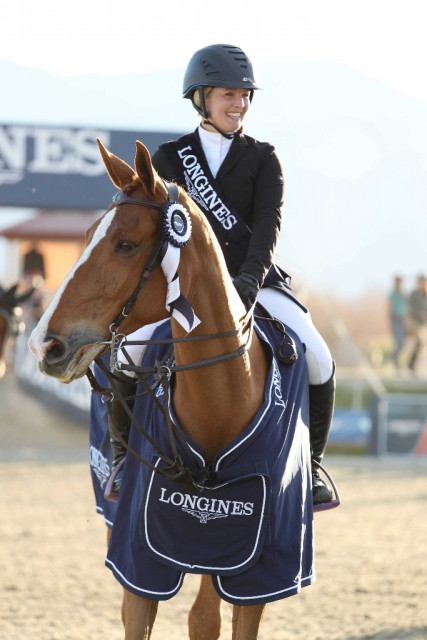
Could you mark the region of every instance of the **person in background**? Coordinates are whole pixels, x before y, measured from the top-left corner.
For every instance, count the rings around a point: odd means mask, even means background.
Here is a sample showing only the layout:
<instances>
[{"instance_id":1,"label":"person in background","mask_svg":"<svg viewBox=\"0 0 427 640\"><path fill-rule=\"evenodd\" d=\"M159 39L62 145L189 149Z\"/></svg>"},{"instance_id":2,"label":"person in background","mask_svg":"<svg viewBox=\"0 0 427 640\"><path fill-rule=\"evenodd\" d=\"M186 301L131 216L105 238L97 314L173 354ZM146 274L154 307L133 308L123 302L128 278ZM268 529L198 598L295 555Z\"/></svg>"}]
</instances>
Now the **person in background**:
<instances>
[{"instance_id":1,"label":"person in background","mask_svg":"<svg viewBox=\"0 0 427 640\"><path fill-rule=\"evenodd\" d=\"M24 273L23 278L24 287L30 287L33 289L33 293L24 306L25 319L28 330L29 330L36 326L43 314L45 309L45 282L42 274L37 268Z\"/></svg>"},{"instance_id":2,"label":"person in background","mask_svg":"<svg viewBox=\"0 0 427 640\"><path fill-rule=\"evenodd\" d=\"M162 178L178 183L197 204L210 222L222 248L228 269L246 309L251 309L258 300L268 312L296 332L306 347L306 357L309 374L310 440L312 453L313 503L331 502L333 493L320 476L317 464L322 460L333 416L335 392L335 365L327 345L314 326L309 312L298 300L291 287L291 278L274 263L275 250L280 231L284 192L283 170L275 148L269 142L261 142L243 133L243 121L251 105L255 90L259 89L251 62L245 53L234 45L219 44L205 47L193 55L186 69L183 86L183 97L190 100L200 119L200 124L194 132L160 146L153 156L153 166ZM121 439L127 439L127 421L122 408L116 406L115 424L120 430ZM130 340L148 340L154 328L151 324L128 336ZM115 466L126 452L112 432L112 445L115 452ZM142 352L132 358L138 365L142 358ZM123 395L133 395L126 388Z\"/></svg>"},{"instance_id":3,"label":"person in background","mask_svg":"<svg viewBox=\"0 0 427 640\"><path fill-rule=\"evenodd\" d=\"M408 315L411 331L415 338L415 342L410 355L408 366L410 370L415 371L417 366L422 349L426 341L427 323L427 278L423 275L419 275L417 279L417 286L410 294L408 300Z\"/></svg>"},{"instance_id":4,"label":"person in background","mask_svg":"<svg viewBox=\"0 0 427 640\"><path fill-rule=\"evenodd\" d=\"M389 295L389 314L392 334L394 341L394 347L391 355L391 359L395 367L399 369L400 363L400 355L404 346L407 330L407 297L403 291L403 278L399 275L394 276L394 285L392 290Z\"/></svg>"}]
</instances>

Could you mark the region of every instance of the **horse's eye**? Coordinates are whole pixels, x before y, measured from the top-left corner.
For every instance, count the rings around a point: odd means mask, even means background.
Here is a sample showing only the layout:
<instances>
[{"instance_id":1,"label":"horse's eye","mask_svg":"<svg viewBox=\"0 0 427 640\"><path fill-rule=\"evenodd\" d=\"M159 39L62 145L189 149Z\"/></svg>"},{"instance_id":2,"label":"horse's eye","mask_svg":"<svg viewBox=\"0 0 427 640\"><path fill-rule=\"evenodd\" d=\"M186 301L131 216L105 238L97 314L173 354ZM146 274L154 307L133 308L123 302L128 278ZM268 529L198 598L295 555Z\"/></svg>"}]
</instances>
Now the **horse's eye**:
<instances>
[{"instance_id":1,"label":"horse's eye","mask_svg":"<svg viewBox=\"0 0 427 640\"><path fill-rule=\"evenodd\" d=\"M128 254L133 252L137 249L137 245L133 242L129 240L121 240L117 242L116 247L116 252L122 253L126 253Z\"/></svg>"}]
</instances>

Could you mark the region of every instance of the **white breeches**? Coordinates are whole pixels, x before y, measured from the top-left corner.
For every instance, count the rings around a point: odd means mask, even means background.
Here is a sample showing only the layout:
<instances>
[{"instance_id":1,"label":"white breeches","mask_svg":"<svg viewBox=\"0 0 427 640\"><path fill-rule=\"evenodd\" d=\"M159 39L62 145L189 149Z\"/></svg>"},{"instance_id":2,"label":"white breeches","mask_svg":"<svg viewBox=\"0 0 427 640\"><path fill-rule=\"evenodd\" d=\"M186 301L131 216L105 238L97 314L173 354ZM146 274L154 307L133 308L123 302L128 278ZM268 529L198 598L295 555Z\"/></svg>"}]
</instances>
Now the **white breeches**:
<instances>
[{"instance_id":1,"label":"white breeches","mask_svg":"<svg viewBox=\"0 0 427 640\"><path fill-rule=\"evenodd\" d=\"M306 358L309 376L309 384L314 385L322 384L326 382L331 378L333 371L333 362L331 354L327 345L319 333L314 325L309 312L305 312L300 306L289 297L277 290L272 288L264 288L260 290L257 298L272 316L277 318L286 326L294 331L305 345L306 349Z\"/></svg>"},{"instance_id":2,"label":"white breeches","mask_svg":"<svg viewBox=\"0 0 427 640\"><path fill-rule=\"evenodd\" d=\"M314 385L322 384L331 378L333 371L333 360L328 347L314 325L309 312L304 312L302 308L290 298L277 290L270 288L263 288L258 295L258 300L272 316L277 318L297 334L306 347L306 356L309 378L309 384ZM166 320L146 325L129 335L127 339L135 341L150 339L156 327ZM135 364L140 365L146 346L142 345L126 346L127 351ZM127 364L127 359L119 349L118 360ZM135 374L128 372L124 372L133 377Z\"/></svg>"}]
</instances>

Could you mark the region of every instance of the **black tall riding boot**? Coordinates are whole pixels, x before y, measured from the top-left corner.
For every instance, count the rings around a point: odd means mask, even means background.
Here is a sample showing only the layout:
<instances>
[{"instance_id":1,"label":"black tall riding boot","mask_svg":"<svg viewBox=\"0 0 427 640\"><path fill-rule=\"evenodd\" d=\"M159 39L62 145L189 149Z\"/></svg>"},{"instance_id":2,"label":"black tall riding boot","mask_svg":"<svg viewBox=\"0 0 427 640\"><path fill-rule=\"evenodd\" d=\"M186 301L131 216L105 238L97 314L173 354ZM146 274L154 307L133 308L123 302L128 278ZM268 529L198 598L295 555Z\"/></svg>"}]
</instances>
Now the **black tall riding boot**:
<instances>
[{"instance_id":1,"label":"black tall riding boot","mask_svg":"<svg viewBox=\"0 0 427 640\"><path fill-rule=\"evenodd\" d=\"M333 415L335 399L335 363L332 377L326 382L322 384L309 386L310 439L312 459L313 505L330 502L333 498L331 489L327 485L320 476L319 470L316 463L321 463L327 442Z\"/></svg>"},{"instance_id":2,"label":"black tall riding boot","mask_svg":"<svg viewBox=\"0 0 427 640\"><path fill-rule=\"evenodd\" d=\"M108 423L110 435L110 441L113 452L113 472L124 459L127 451L126 446L128 442L131 423L131 419L120 400L116 397L114 397L111 404L111 413L108 419ZM115 386L126 401L129 408L132 412L134 404L134 398L136 387L136 382L131 378L123 374L117 374L120 380L115 382ZM120 469L115 478L112 488L114 493L118 493L121 487L123 470Z\"/></svg>"}]
</instances>

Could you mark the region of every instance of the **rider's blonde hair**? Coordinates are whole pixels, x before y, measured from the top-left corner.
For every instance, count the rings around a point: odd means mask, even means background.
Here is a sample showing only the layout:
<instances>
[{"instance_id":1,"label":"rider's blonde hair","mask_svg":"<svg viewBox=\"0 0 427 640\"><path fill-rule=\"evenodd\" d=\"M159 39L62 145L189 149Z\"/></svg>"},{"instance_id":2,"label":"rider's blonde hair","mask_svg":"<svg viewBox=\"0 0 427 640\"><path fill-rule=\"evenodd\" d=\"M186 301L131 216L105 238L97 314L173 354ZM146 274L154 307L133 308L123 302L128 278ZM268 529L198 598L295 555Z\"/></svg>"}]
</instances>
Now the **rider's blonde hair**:
<instances>
[{"instance_id":1,"label":"rider's blonde hair","mask_svg":"<svg viewBox=\"0 0 427 640\"><path fill-rule=\"evenodd\" d=\"M193 100L196 105L200 108L202 107L198 90L196 89L194 92L193 96ZM203 88L203 93L205 101L206 99L212 91L215 88L213 87L208 86Z\"/></svg>"}]
</instances>

